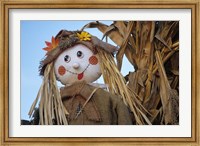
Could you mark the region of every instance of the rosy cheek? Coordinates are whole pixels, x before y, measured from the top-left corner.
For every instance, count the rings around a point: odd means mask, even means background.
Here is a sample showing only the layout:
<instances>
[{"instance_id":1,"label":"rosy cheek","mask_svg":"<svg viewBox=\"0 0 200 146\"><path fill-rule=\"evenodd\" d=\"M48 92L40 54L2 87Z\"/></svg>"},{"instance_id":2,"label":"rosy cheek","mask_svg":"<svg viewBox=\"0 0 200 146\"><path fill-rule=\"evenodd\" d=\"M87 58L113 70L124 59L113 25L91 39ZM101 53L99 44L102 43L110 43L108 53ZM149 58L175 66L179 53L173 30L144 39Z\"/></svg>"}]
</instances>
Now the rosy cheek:
<instances>
[{"instance_id":1,"label":"rosy cheek","mask_svg":"<svg viewBox=\"0 0 200 146\"><path fill-rule=\"evenodd\" d=\"M98 58L95 56L91 56L89 59L89 63L93 65L96 65L98 62Z\"/></svg>"},{"instance_id":2,"label":"rosy cheek","mask_svg":"<svg viewBox=\"0 0 200 146\"><path fill-rule=\"evenodd\" d=\"M64 66L59 66L58 71L58 73L62 76L65 74L66 70Z\"/></svg>"}]
</instances>

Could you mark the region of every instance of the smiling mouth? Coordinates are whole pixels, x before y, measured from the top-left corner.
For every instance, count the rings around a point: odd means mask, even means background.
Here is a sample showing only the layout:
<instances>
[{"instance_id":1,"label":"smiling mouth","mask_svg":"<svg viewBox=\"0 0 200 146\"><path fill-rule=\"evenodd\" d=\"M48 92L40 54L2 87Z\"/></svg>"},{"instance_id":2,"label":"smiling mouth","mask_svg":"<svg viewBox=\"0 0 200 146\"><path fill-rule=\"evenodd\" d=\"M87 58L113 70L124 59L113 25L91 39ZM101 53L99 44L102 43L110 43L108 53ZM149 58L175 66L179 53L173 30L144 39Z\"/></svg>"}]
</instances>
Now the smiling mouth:
<instances>
[{"instance_id":1,"label":"smiling mouth","mask_svg":"<svg viewBox=\"0 0 200 146\"><path fill-rule=\"evenodd\" d=\"M79 81L80 80L83 78L84 74L84 73L90 65L89 63L84 70L80 73L73 72L69 70L66 69L66 71L72 74L77 75L79 76L77 77Z\"/></svg>"}]
</instances>

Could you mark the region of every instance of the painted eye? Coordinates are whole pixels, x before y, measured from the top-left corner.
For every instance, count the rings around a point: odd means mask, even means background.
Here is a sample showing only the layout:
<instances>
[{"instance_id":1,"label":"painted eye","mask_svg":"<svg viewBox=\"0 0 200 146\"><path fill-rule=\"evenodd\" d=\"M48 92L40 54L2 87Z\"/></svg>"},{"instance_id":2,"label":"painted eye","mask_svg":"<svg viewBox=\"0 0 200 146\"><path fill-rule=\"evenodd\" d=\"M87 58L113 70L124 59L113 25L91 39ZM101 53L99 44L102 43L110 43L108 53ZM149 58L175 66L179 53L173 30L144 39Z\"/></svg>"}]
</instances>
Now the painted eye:
<instances>
[{"instance_id":1,"label":"painted eye","mask_svg":"<svg viewBox=\"0 0 200 146\"><path fill-rule=\"evenodd\" d=\"M77 57L82 58L84 57L84 54L80 51L77 52Z\"/></svg>"},{"instance_id":2,"label":"painted eye","mask_svg":"<svg viewBox=\"0 0 200 146\"><path fill-rule=\"evenodd\" d=\"M69 55L66 55L64 58L65 62L68 62L66 63L70 62L71 59Z\"/></svg>"}]
</instances>

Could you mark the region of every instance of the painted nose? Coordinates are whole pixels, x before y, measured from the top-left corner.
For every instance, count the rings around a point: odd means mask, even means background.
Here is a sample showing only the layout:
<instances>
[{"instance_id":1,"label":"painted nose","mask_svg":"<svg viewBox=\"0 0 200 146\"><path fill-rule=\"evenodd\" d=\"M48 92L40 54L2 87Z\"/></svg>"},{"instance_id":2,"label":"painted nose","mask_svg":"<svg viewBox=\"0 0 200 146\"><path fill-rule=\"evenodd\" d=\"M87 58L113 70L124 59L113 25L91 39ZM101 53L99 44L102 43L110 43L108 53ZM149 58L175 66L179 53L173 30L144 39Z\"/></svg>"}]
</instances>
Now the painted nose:
<instances>
[{"instance_id":1,"label":"painted nose","mask_svg":"<svg viewBox=\"0 0 200 146\"><path fill-rule=\"evenodd\" d=\"M80 63L74 63L73 66L74 69L78 69L80 65L78 64Z\"/></svg>"}]
</instances>

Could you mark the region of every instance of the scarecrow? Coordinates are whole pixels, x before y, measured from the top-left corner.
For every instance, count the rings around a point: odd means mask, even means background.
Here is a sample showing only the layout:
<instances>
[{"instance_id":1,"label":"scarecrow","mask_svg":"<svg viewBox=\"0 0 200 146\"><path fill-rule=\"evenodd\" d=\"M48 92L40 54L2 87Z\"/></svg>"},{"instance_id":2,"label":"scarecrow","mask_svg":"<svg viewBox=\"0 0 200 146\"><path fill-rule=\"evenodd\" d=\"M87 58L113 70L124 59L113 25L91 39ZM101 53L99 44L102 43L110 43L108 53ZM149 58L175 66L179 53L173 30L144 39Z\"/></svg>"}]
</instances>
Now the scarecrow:
<instances>
[{"instance_id":1,"label":"scarecrow","mask_svg":"<svg viewBox=\"0 0 200 146\"><path fill-rule=\"evenodd\" d=\"M127 104L129 93L123 77L116 66L113 55L118 49L118 48L99 39L84 31L72 31L62 30L54 37L52 37L52 42L46 42L47 47L43 49L47 51L45 59L41 61L40 70L40 75L43 76L43 81L37 96L30 109L29 115L34 119L32 124L51 125L105 125L126 125L133 124L134 119ZM103 88L97 84L93 84L102 74L108 89ZM64 86L59 89L57 85L57 81L61 82ZM39 108L35 108L38 102L39 104Z\"/></svg>"}]
</instances>

